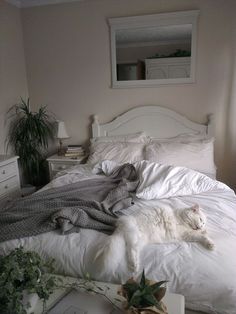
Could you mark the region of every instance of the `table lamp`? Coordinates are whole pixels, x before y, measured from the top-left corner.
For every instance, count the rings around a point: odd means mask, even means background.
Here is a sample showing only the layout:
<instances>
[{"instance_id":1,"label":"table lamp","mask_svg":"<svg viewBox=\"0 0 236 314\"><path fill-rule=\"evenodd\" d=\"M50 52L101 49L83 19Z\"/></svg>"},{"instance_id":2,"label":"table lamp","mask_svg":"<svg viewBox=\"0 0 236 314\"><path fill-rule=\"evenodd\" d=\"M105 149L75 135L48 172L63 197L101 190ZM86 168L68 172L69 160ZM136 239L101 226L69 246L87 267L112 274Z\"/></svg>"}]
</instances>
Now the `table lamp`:
<instances>
[{"instance_id":1,"label":"table lamp","mask_svg":"<svg viewBox=\"0 0 236 314\"><path fill-rule=\"evenodd\" d=\"M64 121L58 121L57 138L58 140L59 138L59 145L58 154L59 156L64 155L63 144L62 140L65 139L66 139L70 137L67 132Z\"/></svg>"}]
</instances>

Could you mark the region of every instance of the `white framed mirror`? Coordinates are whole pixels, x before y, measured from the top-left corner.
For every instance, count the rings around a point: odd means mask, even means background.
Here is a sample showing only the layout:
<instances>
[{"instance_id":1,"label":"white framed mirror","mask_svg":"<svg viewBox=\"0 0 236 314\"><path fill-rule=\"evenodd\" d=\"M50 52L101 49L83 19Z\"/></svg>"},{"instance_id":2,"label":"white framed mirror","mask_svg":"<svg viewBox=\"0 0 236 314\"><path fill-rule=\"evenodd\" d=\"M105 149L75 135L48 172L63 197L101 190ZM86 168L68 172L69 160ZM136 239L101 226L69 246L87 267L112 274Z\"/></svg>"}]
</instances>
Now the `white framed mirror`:
<instances>
[{"instance_id":1,"label":"white framed mirror","mask_svg":"<svg viewBox=\"0 0 236 314\"><path fill-rule=\"evenodd\" d=\"M142 87L154 86L161 84L193 83L195 80L195 72L197 39L197 22L199 14L199 10L193 10L189 11L185 11L138 16L114 18L109 18L111 49L112 83L112 88Z\"/></svg>"}]
</instances>

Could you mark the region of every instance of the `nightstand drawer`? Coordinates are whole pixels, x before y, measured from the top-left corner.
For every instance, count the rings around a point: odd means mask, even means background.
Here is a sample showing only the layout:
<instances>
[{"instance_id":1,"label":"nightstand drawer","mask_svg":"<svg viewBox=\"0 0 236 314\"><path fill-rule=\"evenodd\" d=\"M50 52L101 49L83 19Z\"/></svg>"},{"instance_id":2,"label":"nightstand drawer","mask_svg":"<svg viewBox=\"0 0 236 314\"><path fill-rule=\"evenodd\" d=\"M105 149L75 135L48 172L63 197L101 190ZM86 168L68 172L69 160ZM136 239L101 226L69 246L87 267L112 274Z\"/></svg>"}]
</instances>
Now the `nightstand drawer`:
<instances>
[{"instance_id":1,"label":"nightstand drawer","mask_svg":"<svg viewBox=\"0 0 236 314\"><path fill-rule=\"evenodd\" d=\"M17 173L16 162L13 162L3 165L0 166L0 181L3 181L8 178L15 175Z\"/></svg>"},{"instance_id":2,"label":"nightstand drawer","mask_svg":"<svg viewBox=\"0 0 236 314\"><path fill-rule=\"evenodd\" d=\"M75 159L73 159L70 157L54 155L53 155L48 158L47 159L49 167L50 176L50 180L52 180L59 172L63 171L72 167L80 164L85 160L86 156L80 156Z\"/></svg>"},{"instance_id":3,"label":"nightstand drawer","mask_svg":"<svg viewBox=\"0 0 236 314\"><path fill-rule=\"evenodd\" d=\"M19 190L19 183L17 175L12 177L7 179L7 180L0 182L0 196L3 196L4 194L8 194L13 192L17 190Z\"/></svg>"},{"instance_id":4,"label":"nightstand drawer","mask_svg":"<svg viewBox=\"0 0 236 314\"><path fill-rule=\"evenodd\" d=\"M19 196L20 194L20 184L18 167L17 156L14 156L0 155L0 201L7 201Z\"/></svg>"},{"instance_id":5,"label":"nightstand drawer","mask_svg":"<svg viewBox=\"0 0 236 314\"><path fill-rule=\"evenodd\" d=\"M51 164L51 168L53 172L58 172L69 168L76 164L77 163L68 163L68 164L60 162L52 162Z\"/></svg>"}]
</instances>

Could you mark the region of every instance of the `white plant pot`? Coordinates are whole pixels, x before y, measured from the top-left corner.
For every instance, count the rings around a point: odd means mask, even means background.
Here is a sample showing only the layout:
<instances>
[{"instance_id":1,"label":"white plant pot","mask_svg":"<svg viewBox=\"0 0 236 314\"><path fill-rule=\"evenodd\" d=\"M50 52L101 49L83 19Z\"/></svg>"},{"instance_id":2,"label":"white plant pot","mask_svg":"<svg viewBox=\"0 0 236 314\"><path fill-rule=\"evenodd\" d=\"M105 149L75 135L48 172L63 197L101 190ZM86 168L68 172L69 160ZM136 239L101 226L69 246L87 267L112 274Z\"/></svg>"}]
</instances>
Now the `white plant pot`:
<instances>
[{"instance_id":1,"label":"white plant pot","mask_svg":"<svg viewBox=\"0 0 236 314\"><path fill-rule=\"evenodd\" d=\"M36 306L38 301L39 301L39 298L37 294L35 293L28 293L25 289L23 292L23 298L22 303L25 307L27 314L32 313L34 310ZM27 303L30 303L30 307L28 308L26 308Z\"/></svg>"}]
</instances>

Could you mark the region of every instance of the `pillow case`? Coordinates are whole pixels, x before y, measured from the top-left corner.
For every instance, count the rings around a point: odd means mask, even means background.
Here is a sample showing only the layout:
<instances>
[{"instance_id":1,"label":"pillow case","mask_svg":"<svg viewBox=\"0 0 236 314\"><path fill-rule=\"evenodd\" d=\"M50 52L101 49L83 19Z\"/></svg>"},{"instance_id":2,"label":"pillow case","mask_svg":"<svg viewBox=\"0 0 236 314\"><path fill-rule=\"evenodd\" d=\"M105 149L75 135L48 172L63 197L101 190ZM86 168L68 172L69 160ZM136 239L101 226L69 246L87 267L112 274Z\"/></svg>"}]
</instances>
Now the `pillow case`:
<instances>
[{"instance_id":1,"label":"pillow case","mask_svg":"<svg viewBox=\"0 0 236 314\"><path fill-rule=\"evenodd\" d=\"M152 162L156 162L161 164L165 164L184 167L189 168L206 174L210 174L214 178L216 173L216 168L214 162L214 142L213 138L208 140L205 140L186 143L176 142L163 142L153 143L146 145L145 150L145 159Z\"/></svg>"},{"instance_id":2,"label":"pillow case","mask_svg":"<svg viewBox=\"0 0 236 314\"><path fill-rule=\"evenodd\" d=\"M111 136L107 136L95 137L90 140L91 143L100 142L109 142L113 143L120 142L125 142L142 143L146 143L150 141L149 137L146 136L144 132L138 132L138 133L122 135Z\"/></svg>"},{"instance_id":3,"label":"pillow case","mask_svg":"<svg viewBox=\"0 0 236 314\"><path fill-rule=\"evenodd\" d=\"M137 161L140 161L144 159L143 150L144 152L144 144L140 143L132 143L126 142L128 143L122 142L124 143L116 142L118 143L100 142L96 142L91 144L90 149L90 154L87 162L93 165L98 163L104 160L107 160L114 161L120 164L130 162L128 163L133 163Z\"/></svg>"},{"instance_id":4,"label":"pillow case","mask_svg":"<svg viewBox=\"0 0 236 314\"><path fill-rule=\"evenodd\" d=\"M155 138L151 137L150 142L154 143L165 142L171 142L186 143L202 141L209 139L208 140L212 139L210 138L205 134L199 132L197 133L183 133L173 137L165 138Z\"/></svg>"},{"instance_id":5,"label":"pillow case","mask_svg":"<svg viewBox=\"0 0 236 314\"><path fill-rule=\"evenodd\" d=\"M231 189L224 184L215 180L213 180L203 174L187 168L183 167L178 167L154 163L145 160L140 162L135 163L134 165L139 175L140 182L138 187L136 191L136 196L139 198L148 200L166 198L180 196L197 194L205 192L210 190L217 189L225 189L229 190Z\"/></svg>"}]
</instances>

